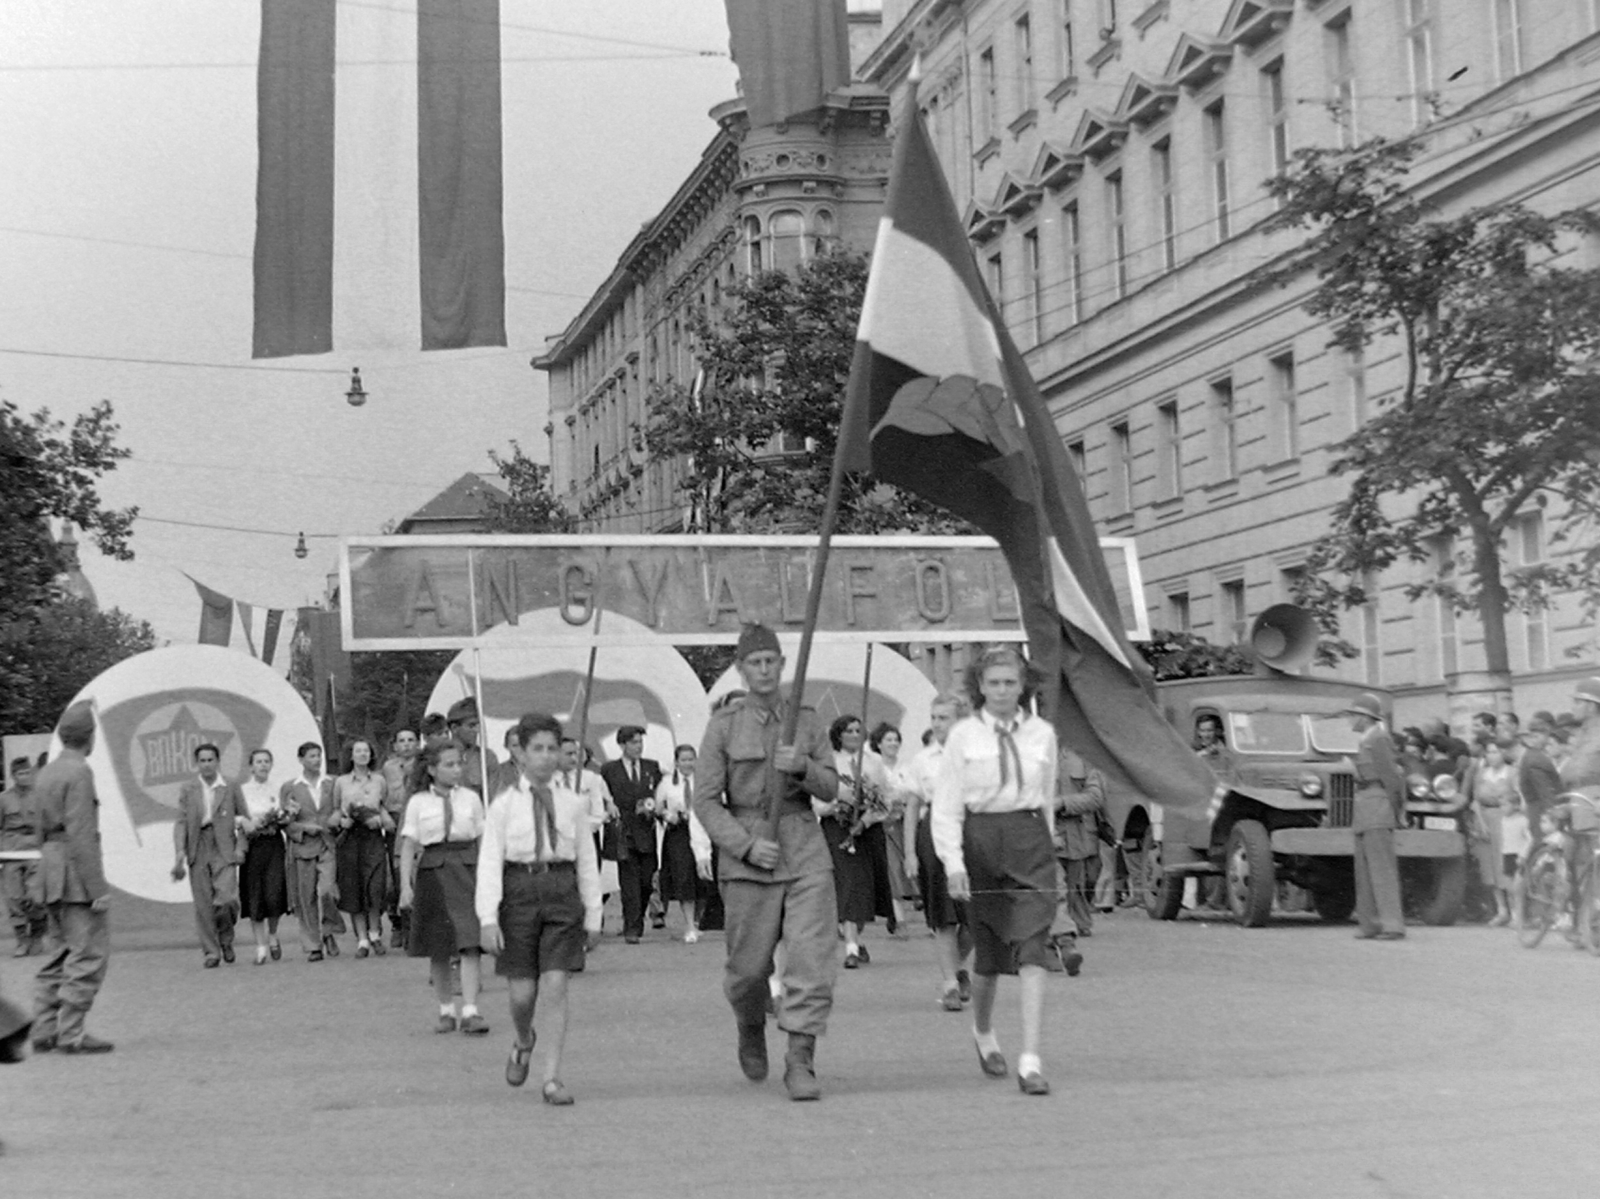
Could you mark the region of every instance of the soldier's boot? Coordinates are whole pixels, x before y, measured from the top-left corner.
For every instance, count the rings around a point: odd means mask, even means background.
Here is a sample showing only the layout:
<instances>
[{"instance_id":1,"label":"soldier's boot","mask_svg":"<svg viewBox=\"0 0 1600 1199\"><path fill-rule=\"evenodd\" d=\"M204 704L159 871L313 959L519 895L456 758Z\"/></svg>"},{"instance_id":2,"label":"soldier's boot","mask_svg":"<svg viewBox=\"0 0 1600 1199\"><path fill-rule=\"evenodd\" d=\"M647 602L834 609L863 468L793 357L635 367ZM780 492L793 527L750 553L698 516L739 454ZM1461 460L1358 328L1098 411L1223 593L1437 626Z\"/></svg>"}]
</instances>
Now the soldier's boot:
<instances>
[{"instance_id":1,"label":"soldier's boot","mask_svg":"<svg viewBox=\"0 0 1600 1199\"><path fill-rule=\"evenodd\" d=\"M821 1098L821 1089L814 1070L815 1036L791 1032L788 1036L788 1048L785 1058L786 1067L784 1081L791 1099L795 1101L811 1101Z\"/></svg>"},{"instance_id":2,"label":"soldier's boot","mask_svg":"<svg viewBox=\"0 0 1600 1199\"><path fill-rule=\"evenodd\" d=\"M758 1082L767 1079L769 1069L767 1047L765 1039L765 1023L752 1024L740 1023L738 1027L738 1056L741 1069L747 1079Z\"/></svg>"}]
</instances>

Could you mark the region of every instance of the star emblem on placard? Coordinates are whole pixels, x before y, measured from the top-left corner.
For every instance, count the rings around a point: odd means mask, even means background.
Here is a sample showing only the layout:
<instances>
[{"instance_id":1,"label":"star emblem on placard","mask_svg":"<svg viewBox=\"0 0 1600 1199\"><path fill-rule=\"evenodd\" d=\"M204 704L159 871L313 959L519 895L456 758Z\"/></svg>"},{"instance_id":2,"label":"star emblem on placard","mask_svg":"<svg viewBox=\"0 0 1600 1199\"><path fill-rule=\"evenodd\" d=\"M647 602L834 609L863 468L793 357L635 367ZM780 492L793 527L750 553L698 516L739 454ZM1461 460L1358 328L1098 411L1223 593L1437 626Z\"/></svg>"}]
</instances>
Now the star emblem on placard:
<instances>
[{"instance_id":1,"label":"star emblem on placard","mask_svg":"<svg viewBox=\"0 0 1600 1199\"><path fill-rule=\"evenodd\" d=\"M197 746L208 743L218 746L220 757L237 734L233 729L225 727L208 727L201 724L187 704L181 704L165 729L142 732L141 737L145 766L142 782L148 788L185 780L194 773L193 754Z\"/></svg>"}]
</instances>

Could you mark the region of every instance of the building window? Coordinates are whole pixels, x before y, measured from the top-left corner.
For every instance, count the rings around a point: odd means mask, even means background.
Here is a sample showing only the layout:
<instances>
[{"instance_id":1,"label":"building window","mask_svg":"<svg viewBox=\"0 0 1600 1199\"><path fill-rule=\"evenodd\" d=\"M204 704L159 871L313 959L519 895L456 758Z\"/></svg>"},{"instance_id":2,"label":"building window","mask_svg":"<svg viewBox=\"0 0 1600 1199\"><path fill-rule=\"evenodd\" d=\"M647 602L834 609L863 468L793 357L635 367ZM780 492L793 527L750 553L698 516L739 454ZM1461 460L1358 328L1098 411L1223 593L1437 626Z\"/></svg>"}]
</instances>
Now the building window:
<instances>
[{"instance_id":1,"label":"building window","mask_svg":"<svg viewBox=\"0 0 1600 1199\"><path fill-rule=\"evenodd\" d=\"M1360 637L1365 683L1371 686L1382 686L1382 663L1380 601L1380 589L1376 576L1369 572L1363 577L1362 584L1365 600L1360 609Z\"/></svg>"},{"instance_id":2,"label":"building window","mask_svg":"<svg viewBox=\"0 0 1600 1199\"><path fill-rule=\"evenodd\" d=\"M1025 13L1014 22L1014 35L1016 70L1016 97L1018 113L1025 112L1033 108L1035 89L1033 45L1030 15Z\"/></svg>"},{"instance_id":3,"label":"building window","mask_svg":"<svg viewBox=\"0 0 1600 1199\"><path fill-rule=\"evenodd\" d=\"M1273 175L1283 175L1289 164L1289 106L1284 84L1283 61L1279 59L1262 70L1267 109L1270 155Z\"/></svg>"},{"instance_id":4,"label":"building window","mask_svg":"<svg viewBox=\"0 0 1600 1199\"><path fill-rule=\"evenodd\" d=\"M1431 0L1403 0L1405 23L1405 45L1410 75L1414 126L1423 126L1432 120L1435 100Z\"/></svg>"},{"instance_id":5,"label":"building window","mask_svg":"<svg viewBox=\"0 0 1600 1199\"><path fill-rule=\"evenodd\" d=\"M1223 581L1220 588L1221 602L1221 620L1230 644L1244 644L1248 636L1248 621L1244 580Z\"/></svg>"},{"instance_id":6,"label":"building window","mask_svg":"<svg viewBox=\"0 0 1600 1199\"><path fill-rule=\"evenodd\" d=\"M1499 81L1504 82L1521 73L1523 52L1522 35L1522 0L1493 0L1496 43L1496 62Z\"/></svg>"},{"instance_id":7,"label":"building window","mask_svg":"<svg viewBox=\"0 0 1600 1199\"><path fill-rule=\"evenodd\" d=\"M1006 315L1005 278L1003 252L997 251L986 259L987 280L992 300L1001 317L1002 323L1006 323Z\"/></svg>"},{"instance_id":8,"label":"building window","mask_svg":"<svg viewBox=\"0 0 1600 1199\"><path fill-rule=\"evenodd\" d=\"M1211 407L1215 434L1216 480L1220 482L1238 478L1238 453L1239 441L1237 416L1232 378L1222 378L1211 382Z\"/></svg>"},{"instance_id":9,"label":"building window","mask_svg":"<svg viewBox=\"0 0 1600 1199\"><path fill-rule=\"evenodd\" d=\"M1525 645L1528 670L1543 670L1549 666L1548 611L1542 608L1533 608L1524 613ZM1545 557L1543 520L1541 512L1533 512L1519 520L1515 528L1519 565L1524 568L1536 566L1543 562Z\"/></svg>"},{"instance_id":10,"label":"building window","mask_svg":"<svg viewBox=\"0 0 1600 1199\"><path fill-rule=\"evenodd\" d=\"M1084 440L1080 439L1067 444L1068 457L1075 474L1081 485L1086 477L1086 448Z\"/></svg>"},{"instance_id":11,"label":"building window","mask_svg":"<svg viewBox=\"0 0 1600 1199\"><path fill-rule=\"evenodd\" d=\"M979 89L979 127L985 141L996 137L998 128L996 63L993 48L989 47L980 52L978 77Z\"/></svg>"},{"instance_id":12,"label":"building window","mask_svg":"<svg viewBox=\"0 0 1600 1199\"><path fill-rule=\"evenodd\" d=\"M1273 447L1277 461L1298 457L1300 450L1298 408L1294 357L1292 351L1272 357L1268 362L1272 393L1273 431L1275 442Z\"/></svg>"},{"instance_id":13,"label":"building window","mask_svg":"<svg viewBox=\"0 0 1600 1199\"><path fill-rule=\"evenodd\" d=\"M747 271L749 275L754 276L760 273L765 269L764 265L761 222L756 216L745 217L743 224L746 253Z\"/></svg>"},{"instance_id":14,"label":"building window","mask_svg":"<svg viewBox=\"0 0 1600 1199\"><path fill-rule=\"evenodd\" d=\"M1180 592L1167 595L1167 621L1169 630L1187 633L1191 631L1192 625L1190 598L1188 592Z\"/></svg>"},{"instance_id":15,"label":"building window","mask_svg":"<svg viewBox=\"0 0 1600 1199\"><path fill-rule=\"evenodd\" d=\"M830 210L822 209L817 211L813 218L813 251L816 256L822 256L830 252L835 244L836 238L834 217Z\"/></svg>"},{"instance_id":16,"label":"building window","mask_svg":"<svg viewBox=\"0 0 1600 1199\"><path fill-rule=\"evenodd\" d=\"M1163 270L1173 270L1177 263L1177 237L1176 204L1170 139L1163 139L1152 148L1152 173L1155 186Z\"/></svg>"},{"instance_id":17,"label":"building window","mask_svg":"<svg viewBox=\"0 0 1600 1199\"><path fill-rule=\"evenodd\" d=\"M1346 148L1354 145L1357 137L1356 80L1351 38L1352 34L1350 14L1348 9L1324 27L1324 49L1332 115L1338 127L1340 145Z\"/></svg>"},{"instance_id":18,"label":"building window","mask_svg":"<svg viewBox=\"0 0 1600 1199\"><path fill-rule=\"evenodd\" d=\"M1438 608L1439 651L1441 675L1447 679L1458 672L1458 655L1459 648L1456 610L1450 600L1443 594L1436 597ZM1439 541L1436 551L1437 572L1439 581L1446 586L1452 585L1456 571L1454 538L1445 537Z\"/></svg>"},{"instance_id":19,"label":"building window","mask_svg":"<svg viewBox=\"0 0 1600 1199\"><path fill-rule=\"evenodd\" d=\"M1111 458L1110 496L1113 514L1122 514L1132 510L1132 450L1130 425L1125 421L1110 426Z\"/></svg>"},{"instance_id":20,"label":"building window","mask_svg":"<svg viewBox=\"0 0 1600 1199\"><path fill-rule=\"evenodd\" d=\"M1115 297L1120 300L1126 296L1128 285L1127 238L1124 197L1123 176L1118 172L1107 177L1107 209L1111 232L1111 247L1113 256Z\"/></svg>"},{"instance_id":21,"label":"building window","mask_svg":"<svg viewBox=\"0 0 1600 1199\"><path fill-rule=\"evenodd\" d=\"M770 224L772 270L790 271L799 267L805 258L805 225L802 215L795 211L782 211L771 215Z\"/></svg>"},{"instance_id":22,"label":"building window","mask_svg":"<svg viewBox=\"0 0 1600 1199\"><path fill-rule=\"evenodd\" d=\"M1075 325L1083 319L1083 275L1081 229L1078 206L1074 202L1062 210L1063 250L1066 272L1066 291L1067 325Z\"/></svg>"},{"instance_id":23,"label":"building window","mask_svg":"<svg viewBox=\"0 0 1600 1199\"><path fill-rule=\"evenodd\" d=\"M1061 75L1065 78L1074 76L1076 72L1076 52L1073 17L1073 0L1062 0L1060 24Z\"/></svg>"},{"instance_id":24,"label":"building window","mask_svg":"<svg viewBox=\"0 0 1600 1199\"><path fill-rule=\"evenodd\" d=\"M1157 405L1158 461L1157 465L1161 498L1172 498L1182 494L1182 447L1178 401L1174 399Z\"/></svg>"},{"instance_id":25,"label":"building window","mask_svg":"<svg viewBox=\"0 0 1600 1199\"><path fill-rule=\"evenodd\" d=\"M1340 362L1351 413L1353 427L1359 429L1368 420L1369 412L1365 373L1364 351L1359 346L1356 350L1338 349L1336 359Z\"/></svg>"},{"instance_id":26,"label":"building window","mask_svg":"<svg viewBox=\"0 0 1600 1199\"><path fill-rule=\"evenodd\" d=\"M1204 149L1211 183L1213 210L1218 240L1226 240L1230 235L1229 187L1226 132L1226 109L1223 101L1219 100L1204 110Z\"/></svg>"},{"instance_id":27,"label":"building window","mask_svg":"<svg viewBox=\"0 0 1600 1199\"><path fill-rule=\"evenodd\" d=\"M1039 236L1037 229L1030 229L1022 235L1023 257L1028 309L1026 317L1034 344L1040 344L1044 339L1044 290L1042 265L1040 253Z\"/></svg>"}]
</instances>

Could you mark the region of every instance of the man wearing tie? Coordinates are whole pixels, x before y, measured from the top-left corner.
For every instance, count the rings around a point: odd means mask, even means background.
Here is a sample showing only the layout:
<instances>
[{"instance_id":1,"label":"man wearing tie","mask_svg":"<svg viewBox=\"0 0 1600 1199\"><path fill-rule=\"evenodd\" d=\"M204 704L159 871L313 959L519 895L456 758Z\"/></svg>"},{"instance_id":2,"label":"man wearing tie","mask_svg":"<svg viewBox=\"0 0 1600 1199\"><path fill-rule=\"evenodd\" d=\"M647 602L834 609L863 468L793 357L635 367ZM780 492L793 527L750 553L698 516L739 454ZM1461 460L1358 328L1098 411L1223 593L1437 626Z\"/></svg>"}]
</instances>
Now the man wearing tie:
<instances>
[{"instance_id":1,"label":"man wearing tie","mask_svg":"<svg viewBox=\"0 0 1600 1199\"><path fill-rule=\"evenodd\" d=\"M193 751L200 777L183 783L179 796L179 816L174 825L175 864L171 873L174 881L181 881L188 872L205 967L216 968L221 960L234 963L234 928L240 913L238 866L244 851L238 823L249 814L238 786L219 777L220 749L206 742Z\"/></svg>"},{"instance_id":2,"label":"man wearing tie","mask_svg":"<svg viewBox=\"0 0 1600 1199\"><path fill-rule=\"evenodd\" d=\"M611 794L620 813L617 843L619 887L621 892L625 943L637 945L642 937L644 918L652 890L651 879L657 868L655 793L662 776L658 762L642 757L644 728L626 724L617 731L616 739L624 754L621 759L605 763L600 774Z\"/></svg>"}]
</instances>

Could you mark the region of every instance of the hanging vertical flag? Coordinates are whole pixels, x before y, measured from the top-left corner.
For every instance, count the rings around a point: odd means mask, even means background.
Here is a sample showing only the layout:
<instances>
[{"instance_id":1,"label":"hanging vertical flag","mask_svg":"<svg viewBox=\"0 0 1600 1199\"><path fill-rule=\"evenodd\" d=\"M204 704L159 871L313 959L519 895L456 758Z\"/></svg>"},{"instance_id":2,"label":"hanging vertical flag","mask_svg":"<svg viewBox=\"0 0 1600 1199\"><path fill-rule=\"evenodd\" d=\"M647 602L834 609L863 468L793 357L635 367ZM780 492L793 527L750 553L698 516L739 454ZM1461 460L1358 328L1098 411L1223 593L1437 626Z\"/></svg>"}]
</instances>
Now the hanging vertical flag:
<instances>
[{"instance_id":1,"label":"hanging vertical flag","mask_svg":"<svg viewBox=\"0 0 1600 1199\"><path fill-rule=\"evenodd\" d=\"M504 255L499 10L499 0L419 0L417 13L418 151L418 197L422 350L506 345L504 310Z\"/></svg>"},{"instance_id":2,"label":"hanging vertical flag","mask_svg":"<svg viewBox=\"0 0 1600 1199\"><path fill-rule=\"evenodd\" d=\"M252 626L253 611L252 606L241 601L235 601L235 606L247 648L252 656L257 656L254 640Z\"/></svg>"},{"instance_id":3,"label":"hanging vertical flag","mask_svg":"<svg viewBox=\"0 0 1600 1199\"><path fill-rule=\"evenodd\" d=\"M1149 670L1128 643L1083 493L1047 409L984 284L914 101L897 138L885 213L880 219L847 392L838 450L844 465L907 488L970 521L999 542L1012 571L1034 662L1043 672L1042 702L1064 743L1119 780L1165 805L1204 807L1215 785L1209 770L1161 715L1150 697Z\"/></svg>"},{"instance_id":4,"label":"hanging vertical flag","mask_svg":"<svg viewBox=\"0 0 1600 1199\"><path fill-rule=\"evenodd\" d=\"M769 126L821 106L828 92L848 84L851 77L846 0L726 0L731 52L738 71L751 127Z\"/></svg>"},{"instance_id":5,"label":"hanging vertical flag","mask_svg":"<svg viewBox=\"0 0 1600 1199\"><path fill-rule=\"evenodd\" d=\"M262 0L260 54L258 64L258 166L254 260L254 324L252 357L263 358L327 352L332 349L335 0Z\"/></svg>"},{"instance_id":6,"label":"hanging vertical flag","mask_svg":"<svg viewBox=\"0 0 1600 1199\"><path fill-rule=\"evenodd\" d=\"M232 598L213 590L187 574L197 591L201 602L201 617L197 641L201 644L228 646L231 640L234 610Z\"/></svg>"},{"instance_id":7,"label":"hanging vertical flag","mask_svg":"<svg viewBox=\"0 0 1600 1199\"><path fill-rule=\"evenodd\" d=\"M280 609L269 609L267 613L264 630L261 657L262 662L270 666L274 660L276 646L281 627L284 611Z\"/></svg>"}]
</instances>

